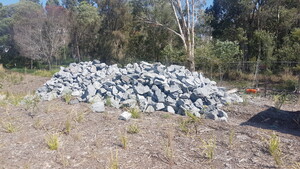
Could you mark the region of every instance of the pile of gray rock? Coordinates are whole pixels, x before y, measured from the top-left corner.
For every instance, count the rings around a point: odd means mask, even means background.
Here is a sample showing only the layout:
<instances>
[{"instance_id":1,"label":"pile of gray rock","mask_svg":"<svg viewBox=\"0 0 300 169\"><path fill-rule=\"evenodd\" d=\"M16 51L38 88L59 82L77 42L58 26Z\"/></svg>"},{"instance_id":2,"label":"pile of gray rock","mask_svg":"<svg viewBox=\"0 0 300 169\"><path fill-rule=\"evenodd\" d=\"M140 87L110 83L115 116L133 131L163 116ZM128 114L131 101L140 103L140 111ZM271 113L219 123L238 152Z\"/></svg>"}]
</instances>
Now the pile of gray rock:
<instances>
[{"instance_id":1,"label":"pile of gray rock","mask_svg":"<svg viewBox=\"0 0 300 169\"><path fill-rule=\"evenodd\" d=\"M37 90L37 94L44 100L50 100L67 95L71 95L73 99L70 103L85 102L91 102L94 111L103 110L104 102L108 102L112 106L118 108L121 106L135 107L137 106L144 112L165 111L183 115L188 111L197 116L204 114L206 117L217 120L227 120L227 113L219 109L222 105L234 102L242 102L243 100L235 94L227 93L225 88L217 87L215 82L204 77L201 73L195 72L191 72L183 66L174 65L166 66L159 63L152 64L145 62L136 63L127 65L123 68L120 68L116 65L107 65L97 60L88 62L72 63L67 68L61 67L61 70L57 73L48 81L42 87Z\"/></svg>"}]
</instances>

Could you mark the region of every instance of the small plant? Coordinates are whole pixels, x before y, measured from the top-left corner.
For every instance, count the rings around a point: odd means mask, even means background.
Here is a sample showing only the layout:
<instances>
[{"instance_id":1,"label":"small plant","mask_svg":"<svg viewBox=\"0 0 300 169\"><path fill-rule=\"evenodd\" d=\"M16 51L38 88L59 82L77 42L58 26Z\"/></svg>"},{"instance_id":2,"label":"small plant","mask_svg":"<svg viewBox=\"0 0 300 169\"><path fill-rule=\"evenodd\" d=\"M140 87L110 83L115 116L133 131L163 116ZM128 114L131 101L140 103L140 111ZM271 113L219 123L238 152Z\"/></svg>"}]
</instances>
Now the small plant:
<instances>
[{"instance_id":1,"label":"small plant","mask_svg":"<svg viewBox=\"0 0 300 169\"><path fill-rule=\"evenodd\" d=\"M106 97L105 105L109 107L113 106L112 105L111 97L107 96L109 97Z\"/></svg>"},{"instance_id":2,"label":"small plant","mask_svg":"<svg viewBox=\"0 0 300 169\"><path fill-rule=\"evenodd\" d=\"M76 115L74 119L76 122L80 123L85 119L85 115L82 111L81 113L76 113Z\"/></svg>"},{"instance_id":3,"label":"small plant","mask_svg":"<svg viewBox=\"0 0 300 169\"><path fill-rule=\"evenodd\" d=\"M188 117L188 119L183 119L180 121L179 128L181 131L187 134L189 134L192 130L193 128L196 134L198 133L198 127L201 123L201 118L198 117L188 111L185 112L185 113Z\"/></svg>"},{"instance_id":4,"label":"small plant","mask_svg":"<svg viewBox=\"0 0 300 169\"><path fill-rule=\"evenodd\" d=\"M235 133L234 129L231 129L229 133L229 146L232 146L233 144L234 139L235 137Z\"/></svg>"},{"instance_id":5,"label":"small plant","mask_svg":"<svg viewBox=\"0 0 300 169\"><path fill-rule=\"evenodd\" d=\"M128 139L129 138L125 135L123 135L120 137L121 145L123 148L123 149L127 149Z\"/></svg>"},{"instance_id":6,"label":"small plant","mask_svg":"<svg viewBox=\"0 0 300 169\"><path fill-rule=\"evenodd\" d=\"M182 119L179 124L179 129L186 134L187 134L191 131L190 130L188 126L188 120L186 120Z\"/></svg>"},{"instance_id":7,"label":"small plant","mask_svg":"<svg viewBox=\"0 0 300 169\"><path fill-rule=\"evenodd\" d=\"M140 110L137 108L131 108L129 111L130 114L131 112L132 118L138 119L136 118L140 118Z\"/></svg>"},{"instance_id":8,"label":"small plant","mask_svg":"<svg viewBox=\"0 0 300 169\"><path fill-rule=\"evenodd\" d=\"M130 134L137 134L139 131L139 126L136 124L131 124L133 125L129 125L127 132Z\"/></svg>"},{"instance_id":9,"label":"small plant","mask_svg":"<svg viewBox=\"0 0 300 169\"><path fill-rule=\"evenodd\" d=\"M3 124L3 129L4 127L5 132L9 133L13 133L17 131L17 127L11 123L10 122L6 122L8 123Z\"/></svg>"},{"instance_id":10,"label":"small plant","mask_svg":"<svg viewBox=\"0 0 300 169\"><path fill-rule=\"evenodd\" d=\"M300 162L295 162L291 167L291 169L300 169Z\"/></svg>"},{"instance_id":11,"label":"small plant","mask_svg":"<svg viewBox=\"0 0 300 169\"><path fill-rule=\"evenodd\" d=\"M280 166L282 162L281 158L282 156L282 152L280 146L280 139L273 131L273 135L272 133L271 137L268 142L268 146L269 152L273 157L275 161L276 164Z\"/></svg>"},{"instance_id":12,"label":"small plant","mask_svg":"<svg viewBox=\"0 0 300 169\"><path fill-rule=\"evenodd\" d=\"M174 143L173 139L174 137L174 133L171 129L167 134L167 138L165 146L165 150L166 156L168 160L170 165L173 165L174 163Z\"/></svg>"},{"instance_id":13,"label":"small plant","mask_svg":"<svg viewBox=\"0 0 300 169\"><path fill-rule=\"evenodd\" d=\"M206 141L204 140L200 140L202 141L202 145L201 148L203 148L203 152L206 158L207 158L211 161L213 160L214 156L214 154L216 146L216 139L214 138L210 138L210 139Z\"/></svg>"},{"instance_id":14,"label":"small plant","mask_svg":"<svg viewBox=\"0 0 300 169\"><path fill-rule=\"evenodd\" d=\"M42 121L40 121L42 120L38 118L34 123L33 126L35 129L40 129L43 125Z\"/></svg>"},{"instance_id":15,"label":"small plant","mask_svg":"<svg viewBox=\"0 0 300 169\"><path fill-rule=\"evenodd\" d=\"M63 96L63 100L68 104L69 104L73 97L72 96L70 92L69 92L64 95Z\"/></svg>"},{"instance_id":16,"label":"small plant","mask_svg":"<svg viewBox=\"0 0 300 169\"><path fill-rule=\"evenodd\" d=\"M68 120L65 122L65 126L64 130L63 130L66 135L70 134L70 133L72 126L70 120Z\"/></svg>"},{"instance_id":17,"label":"small plant","mask_svg":"<svg viewBox=\"0 0 300 169\"><path fill-rule=\"evenodd\" d=\"M59 143L58 134L51 134L53 135L49 135L46 139L46 143L47 143L49 149L52 150L57 150L59 146Z\"/></svg>"},{"instance_id":18,"label":"small plant","mask_svg":"<svg viewBox=\"0 0 300 169\"><path fill-rule=\"evenodd\" d=\"M287 95L285 94L279 94L281 95L276 95L273 97L274 103L274 107L279 110L280 110L280 109L286 100L287 99Z\"/></svg>"},{"instance_id":19,"label":"small plant","mask_svg":"<svg viewBox=\"0 0 300 169\"><path fill-rule=\"evenodd\" d=\"M162 116L162 118L167 119L168 119L172 116L168 113L164 113Z\"/></svg>"},{"instance_id":20,"label":"small plant","mask_svg":"<svg viewBox=\"0 0 300 169\"><path fill-rule=\"evenodd\" d=\"M113 152L111 152L110 165L110 167L108 168L113 169L119 169L118 156L118 152L117 149L114 156Z\"/></svg>"}]
</instances>

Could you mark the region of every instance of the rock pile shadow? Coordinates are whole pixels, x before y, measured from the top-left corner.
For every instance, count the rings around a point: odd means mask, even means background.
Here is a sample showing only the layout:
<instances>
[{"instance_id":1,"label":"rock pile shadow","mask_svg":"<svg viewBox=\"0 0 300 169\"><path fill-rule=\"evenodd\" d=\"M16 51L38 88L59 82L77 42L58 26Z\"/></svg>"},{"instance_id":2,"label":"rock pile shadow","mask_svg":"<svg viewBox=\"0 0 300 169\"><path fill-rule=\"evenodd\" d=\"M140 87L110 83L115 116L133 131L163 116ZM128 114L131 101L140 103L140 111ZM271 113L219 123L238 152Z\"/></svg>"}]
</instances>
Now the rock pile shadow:
<instances>
[{"instance_id":1,"label":"rock pile shadow","mask_svg":"<svg viewBox=\"0 0 300 169\"><path fill-rule=\"evenodd\" d=\"M242 102L243 100L235 94L231 94L227 93L225 88L216 86L216 82L204 77L201 73L195 72L191 72L183 66L174 65L166 66L159 63L152 64L145 62L136 63L127 65L123 68L120 68L116 65L107 65L97 60L87 62L71 63L68 68L61 67L61 70L57 73L48 81L42 87L37 90L37 94L44 100L50 100L67 95L71 95L73 99L70 102L74 104L80 102L101 103L100 106L94 105L93 107L103 107L103 102L108 100L112 106L118 108L122 106L134 107L137 106L144 112L164 111L184 115L188 112L192 113L198 117L202 114L209 118L217 120L223 120L227 121L227 113L219 109L222 105L234 102Z\"/></svg>"},{"instance_id":2,"label":"rock pile shadow","mask_svg":"<svg viewBox=\"0 0 300 169\"><path fill-rule=\"evenodd\" d=\"M286 111L277 109L274 107L270 107L265 110L256 114L247 121L243 123L240 124L243 125L247 125L266 129L275 130L279 132L300 136L300 111Z\"/></svg>"}]
</instances>

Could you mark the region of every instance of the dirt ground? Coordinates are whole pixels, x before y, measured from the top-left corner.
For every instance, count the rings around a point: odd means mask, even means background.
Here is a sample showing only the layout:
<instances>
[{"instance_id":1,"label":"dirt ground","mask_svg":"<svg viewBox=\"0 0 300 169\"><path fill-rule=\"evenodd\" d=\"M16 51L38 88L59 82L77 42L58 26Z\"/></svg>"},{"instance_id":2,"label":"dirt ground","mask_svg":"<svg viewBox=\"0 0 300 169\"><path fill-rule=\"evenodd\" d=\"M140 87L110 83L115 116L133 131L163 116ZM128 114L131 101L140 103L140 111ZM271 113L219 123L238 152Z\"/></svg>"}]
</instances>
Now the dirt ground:
<instances>
[{"instance_id":1,"label":"dirt ground","mask_svg":"<svg viewBox=\"0 0 300 169\"><path fill-rule=\"evenodd\" d=\"M46 168L76 168L80 169L113 168L131 169L162 168L187 169L193 168L202 169L213 168L217 169L266 168L300 168L300 102L296 99L284 104L280 111L273 108L273 99L250 95L244 95L245 102L240 104L234 104L224 107L230 117L228 123L202 119L193 121L190 117L184 117L163 112L157 112L149 114L142 113L140 118L127 121L117 120L123 110L107 107L105 113L93 113L90 109L90 105L85 103L69 105L60 99L47 102L18 104L13 100L32 93L46 82L48 78L26 75L19 75L23 77L18 81L2 80L0 116L0 168L10 169L21 168L41 169ZM269 143L272 133L275 133L280 140L281 155L279 157L281 164L277 165L268 148ZM58 150L50 150L47 141L53 135L58 136ZM134 134L127 133L134 126L138 126L139 132ZM127 142L126 147L123 142Z\"/></svg>"}]
</instances>

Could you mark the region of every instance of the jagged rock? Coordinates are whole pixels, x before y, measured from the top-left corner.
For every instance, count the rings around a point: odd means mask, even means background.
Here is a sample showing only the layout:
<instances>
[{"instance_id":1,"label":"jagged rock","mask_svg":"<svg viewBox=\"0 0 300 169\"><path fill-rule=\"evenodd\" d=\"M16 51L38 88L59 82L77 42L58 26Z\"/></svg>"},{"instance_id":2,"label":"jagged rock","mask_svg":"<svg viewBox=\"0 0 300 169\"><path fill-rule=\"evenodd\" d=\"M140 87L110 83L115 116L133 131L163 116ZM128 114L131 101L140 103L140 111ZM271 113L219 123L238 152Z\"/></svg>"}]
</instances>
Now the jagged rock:
<instances>
[{"instance_id":1,"label":"jagged rock","mask_svg":"<svg viewBox=\"0 0 300 169\"><path fill-rule=\"evenodd\" d=\"M103 103L103 101L99 101L94 103L93 103L91 107L93 112L100 113L105 111L104 101Z\"/></svg>"},{"instance_id":2,"label":"jagged rock","mask_svg":"<svg viewBox=\"0 0 300 169\"><path fill-rule=\"evenodd\" d=\"M173 107L169 106L167 106L167 112L169 112L173 114L175 113L175 111Z\"/></svg>"},{"instance_id":3,"label":"jagged rock","mask_svg":"<svg viewBox=\"0 0 300 169\"><path fill-rule=\"evenodd\" d=\"M164 109L165 109L165 107L164 103L158 103L155 105L155 109L156 111L160 111Z\"/></svg>"},{"instance_id":4,"label":"jagged rock","mask_svg":"<svg viewBox=\"0 0 300 169\"><path fill-rule=\"evenodd\" d=\"M126 111L124 111L119 117L120 120L123 120L128 121L132 116L132 114Z\"/></svg>"}]
</instances>

